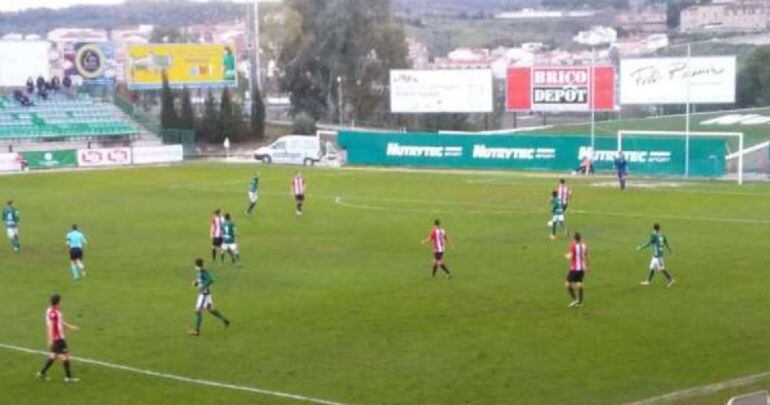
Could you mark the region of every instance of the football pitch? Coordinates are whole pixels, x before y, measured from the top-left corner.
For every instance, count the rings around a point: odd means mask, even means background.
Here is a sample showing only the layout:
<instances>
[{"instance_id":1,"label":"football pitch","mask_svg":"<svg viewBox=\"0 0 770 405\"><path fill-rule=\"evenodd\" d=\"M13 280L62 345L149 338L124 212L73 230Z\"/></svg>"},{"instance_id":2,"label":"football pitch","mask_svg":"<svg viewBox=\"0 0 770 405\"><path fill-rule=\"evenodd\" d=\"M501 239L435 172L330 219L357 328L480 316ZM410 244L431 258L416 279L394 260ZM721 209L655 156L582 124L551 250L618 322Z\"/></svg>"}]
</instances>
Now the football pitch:
<instances>
[{"instance_id":1,"label":"football pitch","mask_svg":"<svg viewBox=\"0 0 770 405\"><path fill-rule=\"evenodd\" d=\"M585 307L571 310L563 284L568 265L566 236L552 243L547 237L548 195L556 184L556 177L508 173L459 173L330 169L306 169L308 196L304 215L296 217L289 185L295 168L261 166L260 202L253 218L244 214L249 176L256 170L253 166L199 163L180 166L84 172L43 173L0 177L0 200L14 199L20 211L21 254L13 254L7 239L0 246L2 277L0 304L0 403L17 404L291 404L311 401L348 404L621 404L770 371L770 297L768 283L770 236L770 184L629 180L645 186L619 191L609 178L567 179L575 193L567 214L568 229L582 232L594 262L586 281ZM82 328L66 336L73 356L97 361L72 363L79 384L64 384L59 363L50 370L51 381L34 380L44 356L20 349L45 350L44 310L53 291L62 294L64 318ZM217 307L234 322L227 330L212 316L205 314L201 338L188 337L195 304L192 261L203 256L214 277L213 296ZM243 265L210 264L209 216L218 207L234 215ZM634 249L648 240L653 222L660 222L674 250L666 264L679 283L668 289L659 274L650 288L638 285L647 272L651 252ZM421 244L435 218L441 219L453 243L445 258L454 279L430 278L431 248ZM90 241L84 252L89 275L76 282L71 281L64 235L72 223L78 223ZM770 386L769 375L732 389L702 390L673 398L675 404L721 404L731 395Z\"/></svg>"}]
</instances>

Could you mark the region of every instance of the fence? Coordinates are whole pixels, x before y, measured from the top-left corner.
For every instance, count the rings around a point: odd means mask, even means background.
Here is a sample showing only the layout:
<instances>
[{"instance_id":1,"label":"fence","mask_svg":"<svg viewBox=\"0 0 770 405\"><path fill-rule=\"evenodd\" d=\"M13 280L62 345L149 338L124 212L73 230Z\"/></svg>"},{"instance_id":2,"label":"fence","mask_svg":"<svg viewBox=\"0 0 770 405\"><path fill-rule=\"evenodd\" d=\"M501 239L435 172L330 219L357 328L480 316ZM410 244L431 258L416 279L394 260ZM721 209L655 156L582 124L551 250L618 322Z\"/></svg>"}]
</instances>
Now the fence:
<instances>
[{"instance_id":1,"label":"fence","mask_svg":"<svg viewBox=\"0 0 770 405\"><path fill-rule=\"evenodd\" d=\"M501 169L559 171L570 171L576 169L583 157L592 156L596 171L612 171L617 149L617 138L596 138L596 149L591 149L590 137L584 136L516 135L455 135L428 133L384 133L343 131L338 134L339 145L346 150L348 164L360 165L429 167L465 169ZM682 176L685 171L685 141L680 138L633 137L624 139L623 152L629 163L629 170L637 174L655 176ZM725 161L726 147L724 139L692 139L690 145L690 176L719 177L725 174Z\"/></svg>"}]
</instances>

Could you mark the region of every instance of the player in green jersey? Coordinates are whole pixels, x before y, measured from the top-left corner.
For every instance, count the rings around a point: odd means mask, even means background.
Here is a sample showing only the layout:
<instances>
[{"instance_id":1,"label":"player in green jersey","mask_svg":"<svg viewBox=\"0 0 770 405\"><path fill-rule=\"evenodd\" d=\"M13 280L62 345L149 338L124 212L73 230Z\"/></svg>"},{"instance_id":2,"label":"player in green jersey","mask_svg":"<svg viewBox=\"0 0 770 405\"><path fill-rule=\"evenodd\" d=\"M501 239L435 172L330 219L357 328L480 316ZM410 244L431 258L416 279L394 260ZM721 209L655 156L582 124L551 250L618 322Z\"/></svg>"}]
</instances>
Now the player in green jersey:
<instances>
[{"instance_id":1,"label":"player in green jersey","mask_svg":"<svg viewBox=\"0 0 770 405\"><path fill-rule=\"evenodd\" d=\"M550 200L551 207L552 219L548 222L548 226L551 228L551 232L550 236L551 240L556 240L556 230L558 225L566 235L565 216L564 217L565 210L565 204L563 200L558 196L558 191L553 191L551 201Z\"/></svg>"},{"instance_id":2,"label":"player in green jersey","mask_svg":"<svg viewBox=\"0 0 770 405\"><path fill-rule=\"evenodd\" d=\"M215 282L210 274L203 266L203 259L195 259L194 267L196 272L196 278L192 285L198 289L198 295L195 312L195 328L188 331L191 336L200 336L200 332L202 323L202 313L204 309L216 317L223 321L225 327L229 326L230 322L222 313L215 309L211 292L211 285Z\"/></svg>"},{"instance_id":3,"label":"player in green jersey","mask_svg":"<svg viewBox=\"0 0 770 405\"><path fill-rule=\"evenodd\" d=\"M648 242L643 245L637 246L637 250L642 250L651 247L653 255L651 260L649 273L647 279L642 281L641 285L646 286L650 285L656 271L661 272L668 281L667 286L670 287L676 283L676 279L671 276L666 269L664 261L664 254L666 250L672 254L672 250L669 245L666 236L661 233L660 229L660 225L656 223L653 227L653 232Z\"/></svg>"},{"instance_id":4,"label":"player in green jersey","mask_svg":"<svg viewBox=\"0 0 770 405\"><path fill-rule=\"evenodd\" d=\"M13 205L13 201L9 200L4 208L2 212L2 219L5 225L7 236L11 242L14 253L20 251L20 243L18 225L20 218L18 209Z\"/></svg>"},{"instance_id":5,"label":"player in green jersey","mask_svg":"<svg viewBox=\"0 0 770 405\"><path fill-rule=\"evenodd\" d=\"M258 199L259 177L259 173L256 173L249 183L249 189L248 193L249 199L249 206L246 210L246 215L251 215L257 203Z\"/></svg>"},{"instance_id":6,"label":"player in green jersey","mask_svg":"<svg viewBox=\"0 0 770 405\"><path fill-rule=\"evenodd\" d=\"M223 239L222 250L222 261L224 261L224 253L227 252L230 256L233 264L239 263L240 259L238 248L236 241L236 227L229 213L226 213L224 222L222 224L222 235Z\"/></svg>"}]
</instances>

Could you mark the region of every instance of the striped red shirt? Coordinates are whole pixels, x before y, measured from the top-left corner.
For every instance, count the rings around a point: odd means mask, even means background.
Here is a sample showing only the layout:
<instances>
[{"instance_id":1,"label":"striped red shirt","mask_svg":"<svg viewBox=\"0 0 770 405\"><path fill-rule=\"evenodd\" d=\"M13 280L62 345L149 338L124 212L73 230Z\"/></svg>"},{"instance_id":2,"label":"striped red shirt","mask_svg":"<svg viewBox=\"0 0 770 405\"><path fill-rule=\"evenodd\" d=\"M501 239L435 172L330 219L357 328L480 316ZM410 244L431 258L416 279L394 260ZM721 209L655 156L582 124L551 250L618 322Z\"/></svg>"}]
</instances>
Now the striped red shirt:
<instances>
[{"instance_id":1,"label":"striped red shirt","mask_svg":"<svg viewBox=\"0 0 770 405\"><path fill-rule=\"evenodd\" d=\"M447 232L443 228L439 227L433 227L430 233L430 239L432 243L434 252L439 253L445 252L446 247Z\"/></svg>"},{"instance_id":2,"label":"striped red shirt","mask_svg":"<svg viewBox=\"0 0 770 405\"><path fill-rule=\"evenodd\" d=\"M556 189L559 200L566 204L568 203L570 198L571 198L572 192L570 188L565 184L559 184Z\"/></svg>"},{"instance_id":3,"label":"striped red shirt","mask_svg":"<svg viewBox=\"0 0 770 405\"><path fill-rule=\"evenodd\" d=\"M51 341L61 340L65 339L62 315L57 306L50 306L46 311L45 316L47 328L49 337Z\"/></svg>"},{"instance_id":4,"label":"striped red shirt","mask_svg":"<svg viewBox=\"0 0 770 405\"><path fill-rule=\"evenodd\" d=\"M210 237L215 238L222 237L222 231L221 226L224 220L224 218L220 215L213 215L210 221Z\"/></svg>"},{"instance_id":5,"label":"striped red shirt","mask_svg":"<svg viewBox=\"0 0 770 405\"><path fill-rule=\"evenodd\" d=\"M586 271L586 262L588 255L588 251L586 245L583 243L577 243L573 242L570 246L570 271Z\"/></svg>"},{"instance_id":6,"label":"striped red shirt","mask_svg":"<svg viewBox=\"0 0 770 405\"><path fill-rule=\"evenodd\" d=\"M305 183L304 179L300 176L295 176L293 180L293 186L294 194L297 195L304 195L305 191Z\"/></svg>"}]
</instances>

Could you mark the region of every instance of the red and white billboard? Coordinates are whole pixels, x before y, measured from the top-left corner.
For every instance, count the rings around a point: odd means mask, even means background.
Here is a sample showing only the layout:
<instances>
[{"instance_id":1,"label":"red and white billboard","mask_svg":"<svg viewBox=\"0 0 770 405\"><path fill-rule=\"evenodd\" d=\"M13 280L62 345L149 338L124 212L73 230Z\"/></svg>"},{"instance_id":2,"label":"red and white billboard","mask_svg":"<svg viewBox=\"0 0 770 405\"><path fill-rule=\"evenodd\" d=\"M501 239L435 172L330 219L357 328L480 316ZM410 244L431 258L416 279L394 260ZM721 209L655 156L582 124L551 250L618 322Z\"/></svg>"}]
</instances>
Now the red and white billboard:
<instances>
[{"instance_id":1,"label":"red and white billboard","mask_svg":"<svg viewBox=\"0 0 770 405\"><path fill-rule=\"evenodd\" d=\"M121 165L130 165L132 162L132 157L131 148L100 148L98 149L86 149L78 150L78 167L85 167L114 166Z\"/></svg>"},{"instance_id":2,"label":"red and white billboard","mask_svg":"<svg viewBox=\"0 0 770 405\"><path fill-rule=\"evenodd\" d=\"M507 111L592 111L602 111L613 110L615 106L615 71L613 66L595 66L592 74L590 66L556 66L552 67L513 67L508 69L507 78Z\"/></svg>"}]
</instances>

